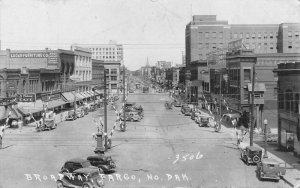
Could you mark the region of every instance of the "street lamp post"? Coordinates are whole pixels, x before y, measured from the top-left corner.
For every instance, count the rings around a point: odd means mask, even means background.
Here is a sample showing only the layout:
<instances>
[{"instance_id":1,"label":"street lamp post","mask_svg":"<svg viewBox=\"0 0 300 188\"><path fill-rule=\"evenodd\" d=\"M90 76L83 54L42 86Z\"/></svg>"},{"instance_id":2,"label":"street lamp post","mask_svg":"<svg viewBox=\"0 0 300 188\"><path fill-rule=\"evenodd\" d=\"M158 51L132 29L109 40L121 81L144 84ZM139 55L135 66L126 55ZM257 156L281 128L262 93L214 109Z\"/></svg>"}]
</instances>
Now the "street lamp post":
<instances>
[{"instance_id":1,"label":"street lamp post","mask_svg":"<svg viewBox=\"0 0 300 188\"><path fill-rule=\"evenodd\" d=\"M265 136L264 134L265 139L264 137L265 144L264 148L265 152L264 150L264 154L263 158L268 158L267 149L267 125L268 123L266 118L264 121L265 128L264 126L264 132Z\"/></svg>"}]
</instances>

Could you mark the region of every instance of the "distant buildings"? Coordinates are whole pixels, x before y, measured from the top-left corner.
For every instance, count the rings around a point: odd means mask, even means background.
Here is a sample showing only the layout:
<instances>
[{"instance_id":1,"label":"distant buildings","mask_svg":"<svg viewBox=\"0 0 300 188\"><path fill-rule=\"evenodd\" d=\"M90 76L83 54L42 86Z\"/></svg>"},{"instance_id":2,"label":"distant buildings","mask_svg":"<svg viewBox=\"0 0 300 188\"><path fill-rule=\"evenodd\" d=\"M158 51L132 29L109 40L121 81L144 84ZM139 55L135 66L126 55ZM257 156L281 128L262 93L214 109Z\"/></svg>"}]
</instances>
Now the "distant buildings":
<instances>
[{"instance_id":1,"label":"distant buildings","mask_svg":"<svg viewBox=\"0 0 300 188\"><path fill-rule=\"evenodd\" d=\"M156 66L157 68L162 69L167 69L172 67L172 62L162 61L157 61Z\"/></svg>"}]
</instances>

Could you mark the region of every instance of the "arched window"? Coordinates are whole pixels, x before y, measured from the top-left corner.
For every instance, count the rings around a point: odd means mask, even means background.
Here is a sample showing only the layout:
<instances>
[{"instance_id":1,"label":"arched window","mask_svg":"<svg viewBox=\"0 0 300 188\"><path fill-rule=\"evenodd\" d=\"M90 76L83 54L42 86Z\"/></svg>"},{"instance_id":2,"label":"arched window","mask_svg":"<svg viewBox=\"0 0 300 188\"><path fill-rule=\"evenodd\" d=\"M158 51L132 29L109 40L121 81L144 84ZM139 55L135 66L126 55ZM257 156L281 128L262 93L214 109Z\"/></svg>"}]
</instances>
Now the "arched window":
<instances>
[{"instance_id":1,"label":"arched window","mask_svg":"<svg viewBox=\"0 0 300 188\"><path fill-rule=\"evenodd\" d=\"M291 111L293 108L293 97L292 90L288 89L287 91L286 89L285 97L285 101L286 105L285 108L287 111Z\"/></svg>"}]
</instances>

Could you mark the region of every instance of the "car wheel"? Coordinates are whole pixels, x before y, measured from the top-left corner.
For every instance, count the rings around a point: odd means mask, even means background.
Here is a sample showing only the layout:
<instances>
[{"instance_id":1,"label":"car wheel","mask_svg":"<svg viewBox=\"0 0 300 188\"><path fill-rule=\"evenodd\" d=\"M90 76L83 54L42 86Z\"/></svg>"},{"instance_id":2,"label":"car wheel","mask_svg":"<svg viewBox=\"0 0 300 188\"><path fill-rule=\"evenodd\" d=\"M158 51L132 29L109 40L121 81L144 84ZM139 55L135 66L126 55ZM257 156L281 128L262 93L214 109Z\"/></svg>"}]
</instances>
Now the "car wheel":
<instances>
[{"instance_id":1,"label":"car wheel","mask_svg":"<svg viewBox=\"0 0 300 188\"><path fill-rule=\"evenodd\" d=\"M88 184L83 184L82 188L93 188Z\"/></svg>"},{"instance_id":2,"label":"car wheel","mask_svg":"<svg viewBox=\"0 0 300 188\"><path fill-rule=\"evenodd\" d=\"M57 183L57 188L63 188L64 186L62 182L63 181L58 180Z\"/></svg>"},{"instance_id":3,"label":"car wheel","mask_svg":"<svg viewBox=\"0 0 300 188\"><path fill-rule=\"evenodd\" d=\"M246 161L246 165L249 166L249 162L247 157Z\"/></svg>"}]
</instances>

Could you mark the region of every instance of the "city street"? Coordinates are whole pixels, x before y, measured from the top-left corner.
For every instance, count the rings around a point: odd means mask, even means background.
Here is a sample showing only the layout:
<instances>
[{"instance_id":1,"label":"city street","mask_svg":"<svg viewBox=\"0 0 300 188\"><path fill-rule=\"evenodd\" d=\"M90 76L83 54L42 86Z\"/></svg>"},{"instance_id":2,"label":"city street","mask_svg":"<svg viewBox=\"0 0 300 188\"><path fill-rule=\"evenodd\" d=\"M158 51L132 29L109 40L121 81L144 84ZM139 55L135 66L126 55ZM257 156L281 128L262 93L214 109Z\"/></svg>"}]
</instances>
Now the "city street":
<instances>
[{"instance_id":1,"label":"city street","mask_svg":"<svg viewBox=\"0 0 300 188\"><path fill-rule=\"evenodd\" d=\"M219 134L211 128L199 127L190 117L182 115L178 106L170 110L165 109L164 103L168 98L168 93L155 93L143 94L137 91L129 95L128 101L143 105L144 111L144 118L139 122L127 122L127 132L120 132L117 126L112 139L112 147L105 155L111 155L116 162L117 172L106 177L105 187L157 187L161 188L168 187L290 187L281 180L277 183L269 181L259 181L255 172L256 166L247 166L239 159L240 155L235 144L235 138L223 129ZM24 187L56 187L55 180L59 178L58 172L66 160L76 157L85 158L89 155L93 155L96 143L91 134L97 130L92 118L98 118L103 112L99 110L74 121L61 122L55 130L42 132L35 132L33 127L23 127L23 131L15 130L6 132L4 139L4 145L7 149L0 150L0 168L1 172L0 181L0 187L7 188ZM108 108L108 130L110 131L116 118L115 112Z\"/></svg>"}]
</instances>

